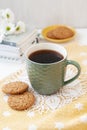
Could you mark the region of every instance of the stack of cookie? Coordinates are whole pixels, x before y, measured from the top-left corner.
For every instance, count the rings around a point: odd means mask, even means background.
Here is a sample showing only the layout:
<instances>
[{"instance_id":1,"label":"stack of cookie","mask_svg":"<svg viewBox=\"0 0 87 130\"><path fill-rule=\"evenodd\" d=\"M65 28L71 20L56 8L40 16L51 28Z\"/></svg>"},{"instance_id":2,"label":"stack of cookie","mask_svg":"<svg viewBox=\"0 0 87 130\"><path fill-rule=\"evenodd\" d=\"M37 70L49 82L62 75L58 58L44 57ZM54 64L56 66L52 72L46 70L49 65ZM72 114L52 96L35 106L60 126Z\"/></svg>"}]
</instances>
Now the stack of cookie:
<instances>
[{"instance_id":1,"label":"stack of cookie","mask_svg":"<svg viewBox=\"0 0 87 130\"><path fill-rule=\"evenodd\" d=\"M12 109L19 110L25 110L29 108L34 104L35 100L35 96L33 95L34 94L28 91L28 86L29 88L28 84L24 83L26 82L17 81L15 82L13 82L6 84L2 87L2 91L6 94L9 94L8 103L8 104Z\"/></svg>"}]
</instances>

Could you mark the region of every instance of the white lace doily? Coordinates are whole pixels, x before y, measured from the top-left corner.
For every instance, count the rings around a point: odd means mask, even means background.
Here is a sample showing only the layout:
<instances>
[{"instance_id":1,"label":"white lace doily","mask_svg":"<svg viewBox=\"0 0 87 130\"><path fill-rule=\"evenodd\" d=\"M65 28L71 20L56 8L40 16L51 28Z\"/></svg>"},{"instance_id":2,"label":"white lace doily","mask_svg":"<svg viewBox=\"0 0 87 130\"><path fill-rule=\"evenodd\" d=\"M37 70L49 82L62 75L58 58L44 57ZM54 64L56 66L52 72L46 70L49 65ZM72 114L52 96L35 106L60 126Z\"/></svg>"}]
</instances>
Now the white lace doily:
<instances>
[{"instance_id":1,"label":"white lace doily","mask_svg":"<svg viewBox=\"0 0 87 130\"><path fill-rule=\"evenodd\" d=\"M41 95L34 91L34 90L30 85L27 74L25 70L26 69L24 69L20 71L15 74L14 74L5 80L4 81L3 83L5 84L9 82L16 81L18 80L23 81L29 84L29 91L32 91L34 94L36 98L36 102L35 103L29 111L34 112L32 111L36 111L40 113L51 111L53 111L71 102L72 102L72 100L76 99L87 92L87 83L86 76L85 74L81 74L76 80L60 89L60 91L59 91L55 94L49 96ZM74 76L75 73L76 75L76 69L74 67L70 66L71 67L68 67L66 75L67 75L66 78L66 79L70 78Z\"/></svg>"}]
</instances>

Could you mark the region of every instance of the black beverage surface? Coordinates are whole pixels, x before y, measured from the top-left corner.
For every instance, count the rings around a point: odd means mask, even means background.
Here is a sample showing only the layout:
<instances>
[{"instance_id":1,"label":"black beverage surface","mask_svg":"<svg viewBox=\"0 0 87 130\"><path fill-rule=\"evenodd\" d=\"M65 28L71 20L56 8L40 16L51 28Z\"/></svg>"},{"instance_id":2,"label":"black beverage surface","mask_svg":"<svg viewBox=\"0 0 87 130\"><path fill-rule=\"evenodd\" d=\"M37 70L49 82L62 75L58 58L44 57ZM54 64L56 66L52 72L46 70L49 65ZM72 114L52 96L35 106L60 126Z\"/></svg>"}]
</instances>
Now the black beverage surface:
<instances>
[{"instance_id":1,"label":"black beverage surface","mask_svg":"<svg viewBox=\"0 0 87 130\"><path fill-rule=\"evenodd\" d=\"M39 63L52 63L57 62L63 59L63 56L59 53L55 51L49 50L38 50L40 51L33 52L28 58L33 61Z\"/></svg>"}]
</instances>

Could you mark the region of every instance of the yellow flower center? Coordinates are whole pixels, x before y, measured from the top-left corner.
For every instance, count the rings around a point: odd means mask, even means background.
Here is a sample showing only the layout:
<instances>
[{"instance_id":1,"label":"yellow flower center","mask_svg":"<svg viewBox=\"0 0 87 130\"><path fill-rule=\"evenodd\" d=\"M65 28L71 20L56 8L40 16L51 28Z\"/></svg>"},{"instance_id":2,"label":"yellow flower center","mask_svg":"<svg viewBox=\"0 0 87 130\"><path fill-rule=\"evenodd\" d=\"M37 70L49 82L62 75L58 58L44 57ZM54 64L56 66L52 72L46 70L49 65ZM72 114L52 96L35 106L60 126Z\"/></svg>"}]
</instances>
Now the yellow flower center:
<instances>
[{"instance_id":1,"label":"yellow flower center","mask_svg":"<svg viewBox=\"0 0 87 130\"><path fill-rule=\"evenodd\" d=\"M7 14L7 18L11 17L9 16L11 15Z\"/></svg>"},{"instance_id":2,"label":"yellow flower center","mask_svg":"<svg viewBox=\"0 0 87 130\"><path fill-rule=\"evenodd\" d=\"M6 28L7 32L8 31L11 29L8 25Z\"/></svg>"},{"instance_id":3,"label":"yellow flower center","mask_svg":"<svg viewBox=\"0 0 87 130\"><path fill-rule=\"evenodd\" d=\"M19 31L20 29L19 25L16 29L16 31Z\"/></svg>"}]
</instances>

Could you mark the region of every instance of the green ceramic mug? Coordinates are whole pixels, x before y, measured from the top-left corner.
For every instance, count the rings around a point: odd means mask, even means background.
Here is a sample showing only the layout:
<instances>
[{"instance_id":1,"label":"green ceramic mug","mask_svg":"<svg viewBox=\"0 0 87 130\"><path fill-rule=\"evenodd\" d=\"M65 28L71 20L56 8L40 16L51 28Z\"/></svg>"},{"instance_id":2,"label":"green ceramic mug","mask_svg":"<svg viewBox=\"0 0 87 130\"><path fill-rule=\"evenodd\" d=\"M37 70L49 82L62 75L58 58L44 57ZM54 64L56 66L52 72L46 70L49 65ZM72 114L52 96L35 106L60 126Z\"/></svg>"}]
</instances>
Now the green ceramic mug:
<instances>
[{"instance_id":1,"label":"green ceramic mug","mask_svg":"<svg viewBox=\"0 0 87 130\"><path fill-rule=\"evenodd\" d=\"M27 50L25 54L26 60L26 65L27 71L29 78L31 84L35 91L37 91L39 94L48 95L56 93L60 88L69 83L73 81L79 76L81 69L79 64L75 61L71 60L67 60L67 53L66 49L62 46L57 44L51 43L38 43L40 44L33 45ZM30 59L29 56L33 53L37 51L41 51L39 50L49 50L54 51L59 53L64 57L59 61L58 61L51 63L37 63L37 62ZM64 79L66 73L66 69L67 65L68 65L70 64L76 67L78 71L77 72L75 76L70 79L66 81Z\"/></svg>"}]
</instances>

